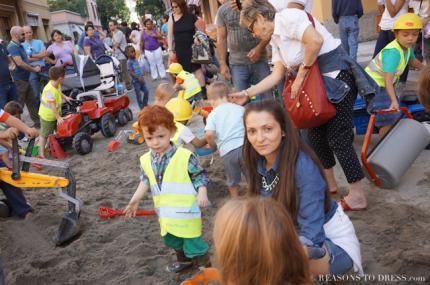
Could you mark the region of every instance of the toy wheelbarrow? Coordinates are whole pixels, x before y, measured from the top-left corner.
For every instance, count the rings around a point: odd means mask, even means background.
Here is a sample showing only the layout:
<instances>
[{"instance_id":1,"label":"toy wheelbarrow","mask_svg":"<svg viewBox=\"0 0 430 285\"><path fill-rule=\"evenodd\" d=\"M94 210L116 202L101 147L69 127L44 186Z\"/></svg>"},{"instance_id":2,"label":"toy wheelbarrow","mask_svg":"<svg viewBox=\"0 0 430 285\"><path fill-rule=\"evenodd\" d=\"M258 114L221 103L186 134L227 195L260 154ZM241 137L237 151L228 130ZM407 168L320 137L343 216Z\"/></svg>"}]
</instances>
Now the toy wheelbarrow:
<instances>
[{"instance_id":1,"label":"toy wheelbarrow","mask_svg":"<svg viewBox=\"0 0 430 285\"><path fill-rule=\"evenodd\" d=\"M401 107L400 110L407 118L400 117L389 131L376 145L373 149L369 151L369 147L376 119L376 115L395 113L398 111L390 110L381 110L371 115L368 125L361 151L361 158L364 170L366 171L371 180L376 186L390 189L396 186L400 183L400 179L412 164L421 152L430 143L430 133L423 124L412 119L412 115L408 111L407 107Z\"/></svg>"},{"instance_id":2,"label":"toy wheelbarrow","mask_svg":"<svg viewBox=\"0 0 430 285\"><path fill-rule=\"evenodd\" d=\"M113 218L117 216L123 216L125 215L125 211L123 210L118 210L110 208L104 207L100 207L98 211L98 214L100 218L105 219ZM154 210L137 210L136 212L136 216L152 216L156 215L156 211Z\"/></svg>"}]
</instances>

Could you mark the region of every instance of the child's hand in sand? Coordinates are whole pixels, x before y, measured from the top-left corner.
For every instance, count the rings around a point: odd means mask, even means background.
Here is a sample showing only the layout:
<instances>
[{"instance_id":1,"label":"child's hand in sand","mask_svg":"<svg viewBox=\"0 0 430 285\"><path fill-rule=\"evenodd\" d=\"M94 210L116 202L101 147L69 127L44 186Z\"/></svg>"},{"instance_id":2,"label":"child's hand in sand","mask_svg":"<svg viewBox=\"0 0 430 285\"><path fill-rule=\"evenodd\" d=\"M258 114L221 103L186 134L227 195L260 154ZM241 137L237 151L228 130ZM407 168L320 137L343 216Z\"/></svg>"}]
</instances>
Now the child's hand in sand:
<instances>
[{"instance_id":1,"label":"child's hand in sand","mask_svg":"<svg viewBox=\"0 0 430 285\"><path fill-rule=\"evenodd\" d=\"M139 203L135 202L130 202L127 206L125 210L125 216L128 217L134 217L136 216L136 212L138 208Z\"/></svg>"},{"instance_id":2,"label":"child's hand in sand","mask_svg":"<svg viewBox=\"0 0 430 285\"><path fill-rule=\"evenodd\" d=\"M201 187L198 189L197 202L197 203L200 208L204 208L208 206L209 200L208 202L207 191L206 187Z\"/></svg>"}]
</instances>

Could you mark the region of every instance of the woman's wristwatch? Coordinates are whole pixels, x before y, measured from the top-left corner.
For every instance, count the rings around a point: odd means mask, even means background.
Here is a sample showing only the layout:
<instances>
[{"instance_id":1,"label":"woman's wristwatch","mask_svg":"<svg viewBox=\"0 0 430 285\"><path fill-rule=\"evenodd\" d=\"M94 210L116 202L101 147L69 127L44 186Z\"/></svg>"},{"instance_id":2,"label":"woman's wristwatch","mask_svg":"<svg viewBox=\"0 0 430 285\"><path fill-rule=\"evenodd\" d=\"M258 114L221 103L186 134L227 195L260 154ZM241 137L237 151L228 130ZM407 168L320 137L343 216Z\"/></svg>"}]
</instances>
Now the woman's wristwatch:
<instances>
[{"instance_id":1,"label":"woman's wristwatch","mask_svg":"<svg viewBox=\"0 0 430 285\"><path fill-rule=\"evenodd\" d=\"M311 69L312 65L307 65L303 62L302 61L301 66L302 68L306 70L307 70Z\"/></svg>"},{"instance_id":2,"label":"woman's wristwatch","mask_svg":"<svg viewBox=\"0 0 430 285\"><path fill-rule=\"evenodd\" d=\"M250 93L249 95L248 89L244 89L243 92L246 97L248 97L249 100L250 97Z\"/></svg>"}]
</instances>

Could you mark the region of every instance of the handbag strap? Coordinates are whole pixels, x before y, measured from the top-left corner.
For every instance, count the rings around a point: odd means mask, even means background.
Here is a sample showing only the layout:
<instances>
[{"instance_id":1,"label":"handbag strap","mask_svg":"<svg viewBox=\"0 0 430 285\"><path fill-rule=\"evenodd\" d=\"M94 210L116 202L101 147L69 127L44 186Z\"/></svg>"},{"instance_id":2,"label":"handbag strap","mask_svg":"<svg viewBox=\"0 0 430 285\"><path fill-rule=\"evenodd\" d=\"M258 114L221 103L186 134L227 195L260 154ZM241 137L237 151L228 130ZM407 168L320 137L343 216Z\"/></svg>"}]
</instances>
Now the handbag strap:
<instances>
[{"instance_id":1,"label":"handbag strap","mask_svg":"<svg viewBox=\"0 0 430 285\"><path fill-rule=\"evenodd\" d=\"M309 20L312 24L315 29L316 27L314 19L310 13L306 12L307 15Z\"/></svg>"}]
</instances>

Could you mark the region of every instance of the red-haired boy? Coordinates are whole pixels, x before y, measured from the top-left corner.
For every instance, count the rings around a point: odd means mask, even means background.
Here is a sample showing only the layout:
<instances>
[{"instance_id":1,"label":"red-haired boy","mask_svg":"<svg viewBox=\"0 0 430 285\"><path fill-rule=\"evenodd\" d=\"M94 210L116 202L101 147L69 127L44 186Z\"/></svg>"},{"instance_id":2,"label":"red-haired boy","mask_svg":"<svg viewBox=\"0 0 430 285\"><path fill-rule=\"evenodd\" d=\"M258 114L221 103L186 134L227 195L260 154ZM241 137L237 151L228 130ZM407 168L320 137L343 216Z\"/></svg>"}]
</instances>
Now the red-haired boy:
<instances>
[{"instance_id":1,"label":"red-haired boy","mask_svg":"<svg viewBox=\"0 0 430 285\"><path fill-rule=\"evenodd\" d=\"M200 207L208 206L207 189L208 179L205 171L200 165L197 158L187 149L173 145L170 140L176 134L176 129L173 114L164 107L158 106L147 106L140 112L138 122L150 151L140 157L140 163L142 171L141 180L137 189L125 210L128 217L134 216L139 204L148 190L151 190L154 203L159 219L161 234L166 245L176 251L177 261L166 267L169 272L178 272L195 265L201 264L201 257L206 256L208 246L202 237L202 224Z\"/></svg>"}]
</instances>

